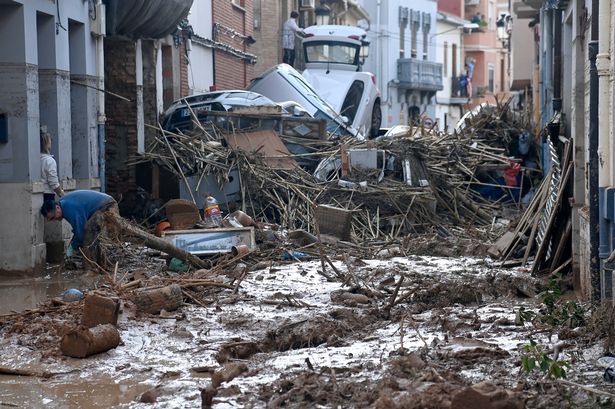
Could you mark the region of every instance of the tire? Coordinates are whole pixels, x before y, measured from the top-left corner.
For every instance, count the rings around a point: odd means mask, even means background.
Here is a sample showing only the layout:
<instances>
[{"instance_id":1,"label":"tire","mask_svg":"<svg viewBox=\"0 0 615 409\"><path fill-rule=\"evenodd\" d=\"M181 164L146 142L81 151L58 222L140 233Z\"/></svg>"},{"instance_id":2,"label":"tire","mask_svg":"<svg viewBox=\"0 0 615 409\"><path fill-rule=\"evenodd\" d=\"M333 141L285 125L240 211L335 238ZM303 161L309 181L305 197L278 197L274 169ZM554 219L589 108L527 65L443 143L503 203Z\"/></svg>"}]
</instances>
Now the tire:
<instances>
[{"instance_id":1,"label":"tire","mask_svg":"<svg viewBox=\"0 0 615 409\"><path fill-rule=\"evenodd\" d=\"M373 106L370 124L369 137L370 139L374 138L378 136L378 132L380 128L382 120L382 114L380 105L380 101L376 101Z\"/></svg>"}]
</instances>

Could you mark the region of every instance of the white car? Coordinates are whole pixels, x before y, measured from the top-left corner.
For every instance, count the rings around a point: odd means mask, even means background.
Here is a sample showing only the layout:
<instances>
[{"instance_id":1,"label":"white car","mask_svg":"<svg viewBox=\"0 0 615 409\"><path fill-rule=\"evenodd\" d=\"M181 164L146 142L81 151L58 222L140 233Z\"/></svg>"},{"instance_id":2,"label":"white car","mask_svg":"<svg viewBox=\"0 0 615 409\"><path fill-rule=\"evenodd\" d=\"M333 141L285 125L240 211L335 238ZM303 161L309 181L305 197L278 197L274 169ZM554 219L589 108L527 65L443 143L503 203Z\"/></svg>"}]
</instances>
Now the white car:
<instances>
[{"instance_id":1,"label":"white car","mask_svg":"<svg viewBox=\"0 0 615 409\"><path fill-rule=\"evenodd\" d=\"M288 101L293 101L303 108L314 118L321 119L326 121L326 128L329 133L335 135L348 135L363 138L362 134L347 123L341 115L332 108L326 101L322 99L310 84L305 79L302 75L291 66L287 64L279 64L267 70L249 84L246 90L264 95L279 104L288 104Z\"/></svg>"},{"instance_id":2,"label":"white car","mask_svg":"<svg viewBox=\"0 0 615 409\"><path fill-rule=\"evenodd\" d=\"M380 93L377 87L375 75L369 72L361 71L361 67L369 44L366 40L366 31L357 27L331 25L306 27L303 42L305 69L302 74L322 98L330 104L334 110L347 119L349 124L366 136L373 137L377 136L381 124L382 116L380 103L381 99Z\"/></svg>"}]
</instances>

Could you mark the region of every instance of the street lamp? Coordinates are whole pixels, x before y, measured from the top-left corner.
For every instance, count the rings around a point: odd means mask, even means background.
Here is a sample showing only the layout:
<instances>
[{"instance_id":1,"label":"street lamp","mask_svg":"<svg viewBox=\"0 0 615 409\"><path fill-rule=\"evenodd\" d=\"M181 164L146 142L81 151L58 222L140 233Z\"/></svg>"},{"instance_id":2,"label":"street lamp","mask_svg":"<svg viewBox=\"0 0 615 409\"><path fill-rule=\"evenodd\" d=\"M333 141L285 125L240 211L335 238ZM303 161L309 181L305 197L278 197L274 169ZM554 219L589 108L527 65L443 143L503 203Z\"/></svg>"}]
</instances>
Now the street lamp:
<instances>
[{"instance_id":1,"label":"street lamp","mask_svg":"<svg viewBox=\"0 0 615 409\"><path fill-rule=\"evenodd\" d=\"M321 0L319 6L315 8L316 22L317 25L325 25L329 24L331 9L325 4L324 0Z\"/></svg>"}]
</instances>

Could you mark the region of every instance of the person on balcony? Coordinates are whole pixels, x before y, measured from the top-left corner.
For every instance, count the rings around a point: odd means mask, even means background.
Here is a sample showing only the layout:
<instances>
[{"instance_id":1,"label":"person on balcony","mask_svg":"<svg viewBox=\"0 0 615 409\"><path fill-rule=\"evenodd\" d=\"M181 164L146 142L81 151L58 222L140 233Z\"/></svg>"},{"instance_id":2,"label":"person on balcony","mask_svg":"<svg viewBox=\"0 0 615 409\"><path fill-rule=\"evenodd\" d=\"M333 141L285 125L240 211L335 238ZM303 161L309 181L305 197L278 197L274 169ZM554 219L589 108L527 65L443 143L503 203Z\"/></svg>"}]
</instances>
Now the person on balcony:
<instances>
[{"instance_id":1,"label":"person on balcony","mask_svg":"<svg viewBox=\"0 0 615 409\"><path fill-rule=\"evenodd\" d=\"M466 86L467 93L467 97L471 98L473 89L472 88L472 81L474 65L472 62L469 62L465 64L465 68L467 75L467 88Z\"/></svg>"},{"instance_id":2,"label":"person on balcony","mask_svg":"<svg viewBox=\"0 0 615 409\"><path fill-rule=\"evenodd\" d=\"M468 95L467 91L468 79L467 75L465 71L462 71L458 79L458 83L460 95L462 97L467 97Z\"/></svg>"},{"instance_id":3,"label":"person on balcony","mask_svg":"<svg viewBox=\"0 0 615 409\"><path fill-rule=\"evenodd\" d=\"M283 58L283 62L292 66L293 66L295 57L295 37L296 33L304 33L304 30L300 28L297 24L296 19L300 16L296 11L292 11L288 20L284 23L283 28L282 34Z\"/></svg>"}]
</instances>

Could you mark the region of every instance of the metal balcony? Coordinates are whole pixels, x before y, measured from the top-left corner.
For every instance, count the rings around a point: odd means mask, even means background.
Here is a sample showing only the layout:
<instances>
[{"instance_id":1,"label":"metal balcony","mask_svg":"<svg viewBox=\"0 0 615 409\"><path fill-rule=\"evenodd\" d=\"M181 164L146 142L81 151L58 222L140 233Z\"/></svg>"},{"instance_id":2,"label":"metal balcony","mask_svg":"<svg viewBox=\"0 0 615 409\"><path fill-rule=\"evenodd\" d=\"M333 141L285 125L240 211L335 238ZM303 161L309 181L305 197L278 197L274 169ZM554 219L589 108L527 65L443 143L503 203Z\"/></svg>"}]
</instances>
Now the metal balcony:
<instances>
[{"instance_id":1,"label":"metal balcony","mask_svg":"<svg viewBox=\"0 0 615 409\"><path fill-rule=\"evenodd\" d=\"M448 103L452 105L455 104L464 104L468 102L469 98L467 92L467 88L464 90L462 90L459 84L459 77L452 77L448 79L451 81L451 93L449 98Z\"/></svg>"},{"instance_id":2,"label":"metal balcony","mask_svg":"<svg viewBox=\"0 0 615 409\"><path fill-rule=\"evenodd\" d=\"M428 61L411 58L397 59L397 71L398 87L404 89L423 91L430 91L435 92L443 89L442 70L442 64Z\"/></svg>"}]
</instances>

